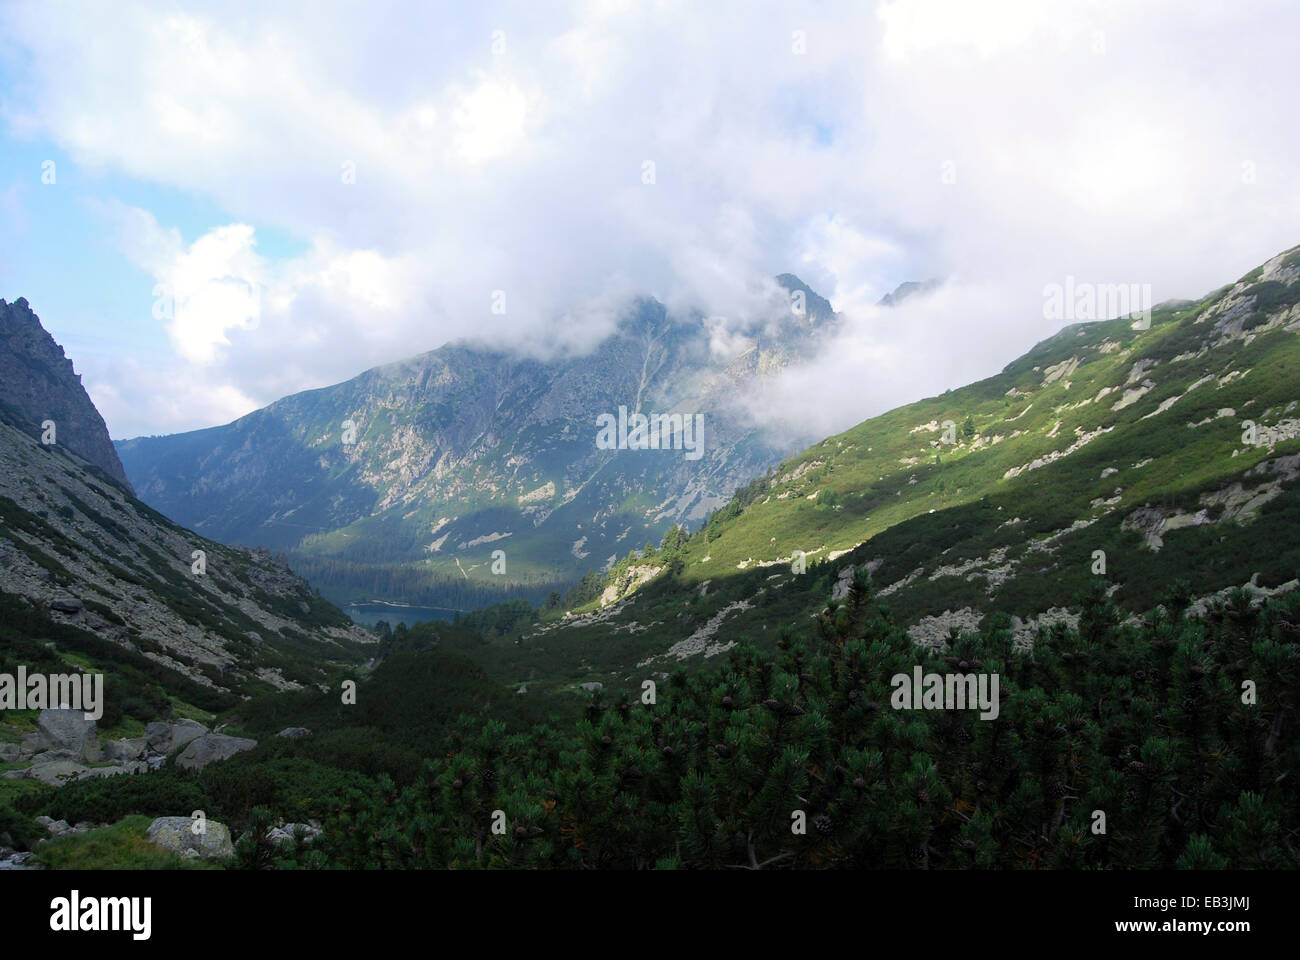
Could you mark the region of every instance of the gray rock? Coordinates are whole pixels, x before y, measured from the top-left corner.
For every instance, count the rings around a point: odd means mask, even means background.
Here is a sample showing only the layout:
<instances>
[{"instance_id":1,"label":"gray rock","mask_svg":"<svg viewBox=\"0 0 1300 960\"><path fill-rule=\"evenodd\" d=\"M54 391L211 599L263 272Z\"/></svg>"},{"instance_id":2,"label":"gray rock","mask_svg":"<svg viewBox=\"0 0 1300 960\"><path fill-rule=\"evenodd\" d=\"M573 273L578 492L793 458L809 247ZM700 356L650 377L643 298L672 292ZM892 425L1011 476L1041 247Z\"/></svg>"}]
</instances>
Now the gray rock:
<instances>
[{"instance_id":1,"label":"gray rock","mask_svg":"<svg viewBox=\"0 0 1300 960\"><path fill-rule=\"evenodd\" d=\"M193 741L210 732L208 728L194 721L186 719L170 723L153 722L146 727L145 736L148 753L155 755L166 755L183 748Z\"/></svg>"},{"instance_id":2,"label":"gray rock","mask_svg":"<svg viewBox=\"0 0 1300 960\"><path fill-rule=\"evenodd\" d=\"M0 745L0 762L8 763L17 762L20 758L21 752L19 744L4 743Z\"/></svg>"},{"instance_id":3,"label":"gray rock","mask_svg":"<svg viewBox=\"0 0 1300 960\"><path fill-rule=\"evenodd\" d=\"M146 737L108 741L104 743L102 751L102 759L112 761L135 761L144 757L148 749L148 742Z\"/></svg>"},{"instance_id":4,"label":"gray rock","mask_svg":"<svg viewBox=\"0 0 1300 960\"><path fill-rule=\"evenodd\" d=\"M34 733L24 736L19 746L19 760L29 758L42 750L41 738L39 734Z\"/></svg>"},{"instance_id":5,"label":"gray rock","mask_svg":"<svg viewBox=\"0 0 1300 960\"><path fill-rule=\"evenodd\" d=\"M301 739L311 736L312 732L310 729L302 727L290 727L280 731L276 736L289 739Z\"/></svg>"},{"instance_id":6,"label":"gray rock","mask_svg":"<svg viewBox=\"0 0 1300 960\"><path fill-rule=\"evenodd\" d=\"M29 779L34 779L52 786L60 786L70 780L78 779L89 772L89 768L81 764L66 760L59 760L30 767L24 774Z\"/></svg>"},{"instance_id":7,"label":"gray rock","mask_svg":"<svg viewBox=\"0 0 1300 960\"><path fill-rule=\"evenodd\" d=\"M603 683L599 682L587 682L580 685L581 690L591 692L603 690Z\"/></svg>"},{"instance_id":8,"label":"gray rock","mask_svg":"<svg viewBox=\"0 0 1300 960\"><path fill-rule=\"evenodd\" d=\"M47 709L40 712L37 725L39 740L42 747L48 750L55 749L66 750L85 762L96 762L100 757L96 721L85 719L83 711L67 709Z\"/></svg>"},{"instance_id":9,"label":"gray rock","mask_svg":"<svg viewBox=\"0 0 1300 960\"><path fill-rule=\"evenodd\" d=\"M61 612L77 615L81 611L83 606L82 601L76 598L59 598L50 602L50 609Z\"/></svg>"},{"instance_id":10,"label":"gray rock","mask_svg":"<svg viewBox=\"0 0 1300 960\"><path fill-rule=\"evenodd\" d=\"M308 823L285 823L268 831L267 838L278 844L292 841L296 832L301 830L306 842L310 843L320 836L322 832L320 828Z\"/></svg>"},{"instance_id":11,"label":"gray rock","mask_svg":"<svg viewBox=\"0 0 1300 960\"><path fill-rule=\"evenodd\" d=\"M213 762L227 758L239 752L251 749L258 745L256 740L232 737L221 734L209 733L193 741L180 753L176 760L177 765L185 769L201 769Z\"/></svg>"},{"instance_id":12,"label":"gray rock","mask_svg":"<svg viewBox=\"0 0 1300 960\"><path fill-rule=\"evenodd\" d=\"M132 773L125 766L115 765L116 766L97 767L91 768L83 775L83 779L96 778L104 778L122 775Z\"/></svg>"},{"instance_id":13,"label":"gray rock","mask_svg":"<svg viewBox=\"0 0 1300 960\"><path fill-rule=\"evenodd\" d=\"M172 733L169 751L176 751L181 749L196 740L210 733L209 728L193 720L185 719L170 724Z\"/></svg>"},{"instance_id":14,"label":"gray rock","mask_svg":"<svg viewBox=\"0 0 1300 960\"><path fill-rule=\"evenodd\" d=\"M229 829L223 824L210 820L204 821L204 832L196 833L194 829L195 821L188 817L163 817L152 821L145 835L149 841L162 849L171 851L189 859L200 857L208 859L228 858L234 855L234 849Z\"/></svg>"},{"instance_id":15,"label":"gray rock","mask_svg":"<svg viewBox=\"0 0 1300 960\"><path fill-rule=\"evenodd\" d=\"M516 691L516 695L523 695L527 694L528 690L527 685L520 685Z\"/></svg>"},{"instance_id":16,"label":"gray rock","mask_svg":"<svg viewBox=\"0 0 1300 960\"><path fill-rule=\"evenodd\" d=\"M59 749L54 750L49 750L38 753L29 758L29 765L34 766L59 761L66 761L81 762L81 756L69 750Z\"/></svg>"},{"instance_id":17,"label":"gray rock","mask_svg":"<svg viewBox=\"0 0 1300 960\"><path fill-rule=\"evenodd\" d=\"M146 725L145 736L148 752L155 755L166 753L170 747L171 735L171 729L168 724L161 722L154 722Z\"/></svg>"}]
</instances>

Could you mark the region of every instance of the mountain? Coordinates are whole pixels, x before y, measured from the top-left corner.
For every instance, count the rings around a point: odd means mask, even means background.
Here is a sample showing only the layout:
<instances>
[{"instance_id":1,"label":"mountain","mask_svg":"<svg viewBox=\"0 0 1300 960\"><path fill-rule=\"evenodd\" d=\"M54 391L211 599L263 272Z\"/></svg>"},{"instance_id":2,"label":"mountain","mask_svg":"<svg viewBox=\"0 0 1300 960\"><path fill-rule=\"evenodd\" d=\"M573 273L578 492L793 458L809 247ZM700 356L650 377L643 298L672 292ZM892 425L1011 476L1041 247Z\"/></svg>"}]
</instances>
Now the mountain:
<instances>
[{"instance_id":1,"label":"mountain","mask_svg":"<svg viewBox=\"0 0 1300 960\"><path fill-rule=\"evenodd\" d=\"M1296 247L1200 300L1170 302L1153 309L1148 330L1128 318L1072 324L986 380L896 409L810 447L747 486L681 547L616 565L598 598L562 620L542 624L516 648L519 676L574 660L585 663L590 679L625 679L628 668L706 661L744 637L773 640L784 626L804 632L831 600L844 600L856 577L869 577L876 596L916 642L943 649L957 630L1006 629L1019 644L1031 644L1039 628L1077 624L1081 597L1099 589L1126 617L1140 617L1156 606L1200 610L1244 586L1255 601L1300 586L1300 249Z\"/></svg>"},{"instance_id":2,"label":"mountain","mask_svg":"<svg viewBox=\"0 0 1300 960\"><path fill-rule=\"evenodd\" d=\"M45 424L52 422L54 442L79 455L130 492L130 485L101 416L91 401L63 350L45 330L25 299L19 298L10 305L0 298L0 384L4 385L0 411L11 424L38 439L47 431Z\"/></svg>"},{"instance_id":3,"label":"mountain","mask_svg":"<svg viewBox=\"0 0 1300 960\"><path fill-rule=\"evenodd\" d=\"M58 443L46 446L27 432L33 415L11 403L0 410L0 620L8 627L27 622L38 637L63 637L94 665L110 661L148 672L169 689L240 695L318 685L331 675L329 664L363 661L376 638L356 626L268 552L224 546L180 527L132 496L127 485L107 482L104 455L114 452L100 416L73 380L70 364L21 299L4 312L0 351L6 365L22 372L14 395L26 406L44 389L58 427Z\"/></svg>"},{"instance_id":4,"label":"mountain","mask_svg":"<svg viewBox=\"0 0 1300 960\"><path fill-rule=\"evenodd\" d=\"M913 281L903 282L890 293L881 298L877 305L888 307L896 306L904 300L911 296L929 293L937 289L942 285L942 281L936 278L932 278L921 282Z\"/></svg>"},{"instance_id":5,"label":"mountain","mask_svg":"<svg viewBox=\"0 0 1300 960\"><path fill-rule=\"evenodd\" d=\"M364 596L467 608L518 595L536 599L663 536L674 524L697 524L741 485L799 446L766 437L754 426L742 399L742 389L811 351L837 320L830 304L790 274L777 278L796 310L780 308L739 335L724 332L701 316L673 317L656 300L638 300L623 314L614 333L585 355L544 360L458 343L366 372L344 383L287 397L227 425L183 434L120 441L117 451L142 498L169 516L217 540L289 551L296 568L337 602ZM704 433L675 434L678 450L607 449L602 424L615 445L637 413L677 415Z\"/></svg>"}]
</instances>

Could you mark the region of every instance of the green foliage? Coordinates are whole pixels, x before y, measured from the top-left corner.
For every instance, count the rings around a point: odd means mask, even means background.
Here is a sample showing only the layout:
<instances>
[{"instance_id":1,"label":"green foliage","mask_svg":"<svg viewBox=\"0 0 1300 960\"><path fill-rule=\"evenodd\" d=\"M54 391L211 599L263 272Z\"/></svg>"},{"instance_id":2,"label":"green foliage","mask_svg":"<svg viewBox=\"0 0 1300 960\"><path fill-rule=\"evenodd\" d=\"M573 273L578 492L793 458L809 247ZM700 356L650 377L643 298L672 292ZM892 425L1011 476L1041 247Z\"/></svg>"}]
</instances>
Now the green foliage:
<instances>
[{"instance_id":1,"label":"green foliage","mask_svg":"<svg viewBox=\"0 0 1300 960\"><path fill-rule=\"evenodd\" d=\"M49 832L29 816L15 810L6 802L0 799L0 839L0 844L9 846L20 851L32 849L38 841L46 838Z\"/></svg>"},{"instance_id":2,"label":"green foliage","mask_svg":"<svg viewBox=\"0 0 1300 960\"><path fill-rule=\"evenodd\" d=\"M871 599L862 577L844 606L824 610L816 641L785 636L771 657L742 644L716 673L674 674L650 707L621 696L594 695L577 725L546 723L512 732L500 721L461 719L405 788L381 774L375 792L353 790L333 805L316 850L323 864L353 868L739 868L878 867L911 869L1295 867L1300 789L1285 773L1300 762L1295 726L1300 660L1291 625L1296 601L1258 609L1234 597L1196 621L1158 614L1141 627L1123 626L1103 589L1084 594L1079 631L1058 628L1039 636L1032 654L1013 654L1006 629L953 637L942 654L920 651ZM1000 676L1000 715L986 722L973 711L901 711L891 708L891 677L919 664L928 672L973 671ZM1257 705L1240 702L1242 677L1260 685ZM1106 812L1107 833L1091 832L1095 810ZM807 833L791 832L795 810L806 817Z\"/></svg>"},{"instance_id":3,"label":"green foliage","mask_svg":"<svg viewBox=\"0 0 1300 960\"><path fill-rule=\"evenodd\" d=\"M46 869L67 870L162 870L219 869L219 865L207 861L186 859L156 846L147 839L146 832L151 820L143 816L130 816L113 825L79 834L50 839L36 848L36 858Z\"/></svg>"}]
</instances>

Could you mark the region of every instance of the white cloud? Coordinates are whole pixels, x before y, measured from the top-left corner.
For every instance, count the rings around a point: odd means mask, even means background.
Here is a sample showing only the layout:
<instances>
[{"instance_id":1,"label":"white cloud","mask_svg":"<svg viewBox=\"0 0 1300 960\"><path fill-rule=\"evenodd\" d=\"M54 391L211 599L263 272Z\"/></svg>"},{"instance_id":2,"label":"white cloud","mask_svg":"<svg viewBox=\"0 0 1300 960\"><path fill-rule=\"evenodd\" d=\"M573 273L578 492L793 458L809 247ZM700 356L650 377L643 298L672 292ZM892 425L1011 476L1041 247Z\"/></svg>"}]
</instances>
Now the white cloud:
<instances>
[{"instance_id":1,"label":"white cloud","mask_svg":"<svg viewBox=\"0 0 1300 960\"><path fill-rule=\"evenodd\" d=\"M786 399L789 410L811 395L848 421L993 371L1054 328L1041 317L1040 289L1068 274L1101 282L1150 282L1157 300L1206 292L1299 240L1300 183L1293 174L1300 134L1292 120L1297 12L1283 3L1223 4L923 0L805 5L760 1L744 10L666 0L658 4L474 5L449 13L424 3L375 10L293 3L228 11L225 6L85 5L68 17L39 2L7 4L0 18L18 81L5 97L5 117L16 134L51 138L83 165L173 187L219 207L227 217L187 247L170 223L124 225L125 249L156 278L174 278L189 298L169 330L179 364L202 370L202 381L263 403L462 336L533 350L581 349L610 328L619 297L641 292L741 324L771 297L770 275L792 270L852 315L856 339L846 341ZM955 278L929 306L877 315L870 305L902 279ZM288 260L264 256L255 244L263 227L301 239L308 251ZM494 290L507 293L506 315L489 310ZM209 422L211 407L195 407L190 426ZM641 182L644 162L655 163L654 184ZM806 37L806 54L793 51L794 30Z\"/></svg>"}]
</instances>

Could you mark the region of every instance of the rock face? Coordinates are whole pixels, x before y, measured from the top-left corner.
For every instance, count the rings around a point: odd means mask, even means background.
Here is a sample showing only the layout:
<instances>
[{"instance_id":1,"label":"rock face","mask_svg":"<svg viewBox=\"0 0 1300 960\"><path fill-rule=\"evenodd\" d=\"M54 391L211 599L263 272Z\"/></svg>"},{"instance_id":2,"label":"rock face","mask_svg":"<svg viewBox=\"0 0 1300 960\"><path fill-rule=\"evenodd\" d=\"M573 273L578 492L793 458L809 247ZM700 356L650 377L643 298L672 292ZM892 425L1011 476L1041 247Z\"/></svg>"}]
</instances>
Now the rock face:
<instances>
[{"instance_id":1,"label":"rock face","mask_svg":"<svg viewBox=\"0 0 1300 960\"><path fill-rule=\"evenodd\" d=\"M100 755L96 721L85 719L83 711L56 709L41 710L38 720L38 734L42 748L47 751L59 751L71 754L69 758L89 762L99 761Z\"/></svg>"},{"instance_id":2,"label":"rock face","mask_svg":"<svg viewBox=\"0 0 1300 960\"><path fill-rule=\"evenodd\" d=\"M195 833L196 822L188 817L164 817L153 820L146 832L147 839L162 849L171 851L188 858L221 859L234 856L234 849L229 829L223 824L210 820L203 822L203 831Z\"/></svg>"},{"instance_id":3,"label":"rock face","mask_svg":"<svg viewBox=\"0 0 1300 960\"><path fill-rule=\"evenodd\" d=\"M131 488L103 419L89 398L70 359L42 326L25 299L19 298L10 305L0 298L0 383L5 384L1 405L6 407L12 421L30 435L40 438L45 420L55 423L55 442L93 465L126 490Z\"/></svg>"},{"instance_id":4,"label":"rock face","mask_svg":"<svg viewBox=\"0 0 1300 960\"><path fill-rule=\"evenodd\" d=\"M377 639L314 594L307 584L264 552L223 546L179 527L138 501L83 460L54 447L44 446L21 428L22 420L6 402L8 383L0 379L0 503L4 504L4 522L0 524L0 591L22 598L40 617L57 624L74 624L108 642L131 648L202 685L232 691L269 682L286 689L324 680L322 661ZM174 604L177 576L186 577L196 613L188 613ZM192 573L192 552L204 551L206 574ZM240 638L249 631L265 637L259 645ZM310 614L302 613L297 601L309 599Z\"/></svg>"},{"instance_id":5,"label":"rock face","mask_svg":"<svg viewBox=\"0 0 1300 960\"><path fill-rule=\"evenodd\" d=\"M257 745L257 741L249 739L233 737L221 734L209 733L194 740L178 756L175 762L181 767L187 769L201 769L210 763L221 760L240 752L251 749Z\"/></svg>"},{"instance_id":6,"label":"rock face","mask_svg":"<svg viewBox=\"0 0 1300 960\"><path fill-rule=\"evenodd\" d=\"M449 578L455 590L497 591L520 571L540 567L564 582L580 576L612 555L660 538L675 523L695 523L726 502L734 490L803 444L801 439L777 440L755 427L745 395L759 392L764 378L817 349L838 322L830 304L789 274L772 285L771 315L747 334L721 346L716 331L701 317L672 314L649 298L629 305L613 331L590 354L537 360L461 342L366 372L344 383L287 397L227 425L193 433L120 441L117 450L144 500L178 522L198 525L215 539L290 551L295 565L329 596L357 595L346 568L317 566L324 556L303 539L308 515L313 533L350 528L346 549L335 559L408 566ZM662 414L702 419L702 446L675 430L674 450L598 446L598 415L619 416L620 407L643 416ZM441 605L453 587L433 582L419 602ZM490 570L490 550L503 547L511 559L505 570ZM375 517L378 537L351 525ZM342 440L343 423L355 424L356 442ZM792 295L801 293L804 310L791 312ZM647 503L634 509L622 506L633 494Z\"/></svg>"}]
</instances>

